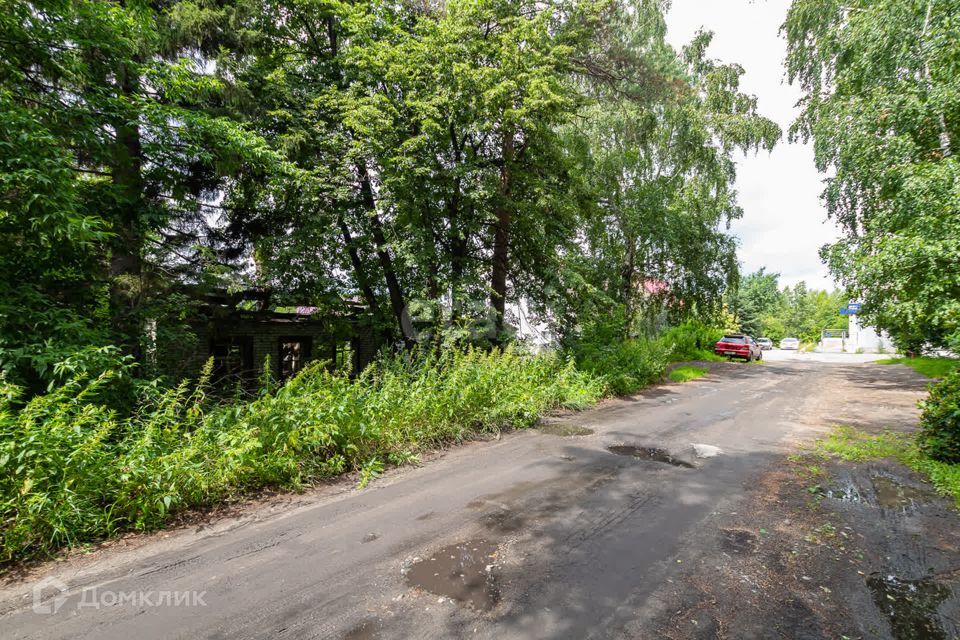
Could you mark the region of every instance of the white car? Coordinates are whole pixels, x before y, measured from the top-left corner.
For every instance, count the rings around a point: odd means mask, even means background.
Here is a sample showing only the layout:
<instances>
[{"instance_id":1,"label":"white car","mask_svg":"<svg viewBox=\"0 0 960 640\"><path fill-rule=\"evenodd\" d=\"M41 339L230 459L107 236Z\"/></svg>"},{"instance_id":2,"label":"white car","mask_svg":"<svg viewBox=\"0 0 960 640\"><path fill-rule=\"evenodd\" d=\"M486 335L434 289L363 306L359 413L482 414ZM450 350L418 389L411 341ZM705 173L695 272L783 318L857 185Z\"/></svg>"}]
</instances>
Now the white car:
<instances>
[{"instance_id":1,"label":"white car","mask_svg":"<svg viewBox=\"0 0 960 640\"><path fill-rule=\"evenodd\" d=\"M800 341L796 338L785 338L780 341L779 345L780 349L785 350L798 350L800 345Z\"/></svg>"}]
</instances>

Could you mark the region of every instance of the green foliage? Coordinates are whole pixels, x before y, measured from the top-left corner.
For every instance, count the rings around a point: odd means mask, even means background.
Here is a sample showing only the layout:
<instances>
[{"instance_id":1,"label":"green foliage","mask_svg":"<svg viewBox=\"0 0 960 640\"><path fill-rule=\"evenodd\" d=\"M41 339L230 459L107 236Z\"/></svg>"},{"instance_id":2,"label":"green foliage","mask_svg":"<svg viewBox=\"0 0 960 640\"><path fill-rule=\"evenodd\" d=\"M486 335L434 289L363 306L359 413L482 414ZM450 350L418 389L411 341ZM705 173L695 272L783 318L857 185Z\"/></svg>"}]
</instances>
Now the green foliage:
<instances>
[{"instance_id":1,"label":"green foliage","mask_svg":"<svg viewBox=\"0 0 960 640\"><path fill-rule=\"evenodd\" d=\"M921 374L931 378L943 378L948 374L956 369L960 368L960 360L953 358L920 356L913 358L891 358L875 361L875 364L902 364L908 366Z\"/></svg>"},{"instance_id":2,"label":"green foliage","mask_svg":"<svg viewBox=\"0 0 960 640\"><path fill-rule=\"evenodd\" d=\"M599 321L586 327L578 340L568 348L576 362L579 370L586 372L603 381L608 392L617 395L626 395L662 378L667 362L667 352L659 341L648 339L622 339L622 322Z\"/></svg>"},{"instance_id":3,"label":"green foliage","mask_svg":"<svg viewBox=\"0 0 960 640\"><path fill-rule=\"evenodd\" d=\"M862 316L867 323L889 330L901 350L920 351L926 346L943 347L960 336L960 163L957 146L960 135L960 74L956 73L960 50L960 0L878 1L794 0L784 27L788 42L787 73L804 90L803 111L792 131L793 137L813 140L817 167L829 176L823 196L829 213L845 232L841 239L821 252L833 273L863 305Z\"/></svg>"},{"instance_id":4,"label":"green foliage","mask_svg":"<svg viewBox=\"0 0 960 640\"><path fill-rule=\"evenodd\" d=\"M623 54L654 64L664 83L674 89L654 100L638 100L620 86L596 86L599 97L585 110L583 123L578 122L569 135L575 150L583 154L582 169L597 193L584 211L585 243L567 259L571 269L589 285L578 282L566 287L600 299L601 314L616 304L625 315L625 338L652 331L666 312L668 321L718 314L724 292L737 276L736 244L724 227L742 214L736 200L734 153L772 149L781 136L780 127L759 113L756 97L742 93L739 82L744 70L736 64L723 64L705 57L712 34L701 33L679 53L663 40L663 16L653 3L642 3L633 16L617 26Z\"/></svg>"},{"instance_id":5,"label":"green foliage","mask_svg":"<svg viewBox=\"0 0 960 640\"><path fill-rule=\"evenodd\" d=\"M607 320L596 322L586 327L578 340L567 348L576 361L578 369L592 374L604 382L609 393L616 395L627 395L662 378L668 362L723 360L712 353L713 346L722 335L723 331L693 320L668 329L655 338L635 338L623 339L622 320Z\"/></svg>"},{"instance_id":6,"label":"green foliage","mask_svg":"<svg viewBox=\"0 0 960 640\"><path fill-rule=\"evenodd\" d=\"M705 368L693 366L681 366L672 370L668 376L670 381L682 383L700 378L708 374L709 370Z\"/></svg>"},{"instance_id":7,"label":"green foliage","mask_svg":"<svg viewBox=\"0 0 960 640\"><path fill-rule=\"evenodd\" d=\"M922 413L920 422L921 426L921 433L918 440L920 448L924 455L934 460L947 463L960 464L960 371L954 367L945 375L941 381L931 386L928 398L921 402Z\"/></svg>"},{"instance_id":8,"label":"green foliage","mask_svg":"<svg viewBox=\"0 0 960 640\"><path fill-rule=\"evenodd\" d=\"M925 476L940 493L953 497L960 508L960 465L941 461L931 458L920 448L916 439L907 434L885 431L879 434L872 434L849 427L837 427L829 436L817 442L816 449L822 453L838 457L845 460L860 462L873 459L894 458Z\"/></svg>"},{"instance_id":9,"label":"green foliage","mask_svg":"<svg viewBox=\"0 0 960 640\"><path fill-rule=\"evenodd\" d=\"M766 273L764 267L756 272L741 278L733 300L734 311L739 319L741 331L754 337L770 337L776 339L769 329L771 324L770 320L780 312L784 304L784 298L779 289L779 273Z\"/></svg>"},{"instance_id":10,"label":"green foliage","mask_svg":"<svg viewBox=\"0 0 960 640\"><path fill-rule=\"evenodd\" d=\"M776 342L785 337L796 337L805 342L814 343L819 342L822 329L848 329L849 317L840 315L839 309L849 301L843 291L828 292L808 289L805 282L800 282L792 287L779 288L779 274L766 272L762 269L741 279L732 301L734 310L738 318L741 331L755 337L768 337Z\"/></svg>"},{"instance_id":11,"label":"green foliage","mask_svg":"<svg viewBox=\"0 0 960 640\"><path fill-rule=\"evenodd\" d=\"M508 348L505 352L457 351L385 359L367 370L357 380L313 366L276 391L244 404L217 406L206 397L203 384L192 389L185 383L172 389L142 385L139 408L127 416L106 405L119 377L110 371L93 378L82 374L48 393L25 400L20 389L4 382L0 393L0 562L22 558L97 539L125 530L145 530L161 526L175 511L208 504L264 486L295 488L318 479L352 470L359 471L361 486L383 471L384 464L416 461L417 451L470 437L477 432L532 425L544 411L559 407L582 408L600 399L604 385L555 356L532 356Z\"/></svg>"},{"instance_id":12,"label":"green foliage","mask_svg":"<svg viewBox=\"0 0 960 640\"><path fill-rule=\"evenodd\" d=\"M719 361L724 360L713 353L713 347L721 338L725 332L723 329L709 326L697 320L691 320L668 329L659 335L658 341L665 348L669 362L678 362L702 360L713 361Z\"/></svg>"}]
</instances>

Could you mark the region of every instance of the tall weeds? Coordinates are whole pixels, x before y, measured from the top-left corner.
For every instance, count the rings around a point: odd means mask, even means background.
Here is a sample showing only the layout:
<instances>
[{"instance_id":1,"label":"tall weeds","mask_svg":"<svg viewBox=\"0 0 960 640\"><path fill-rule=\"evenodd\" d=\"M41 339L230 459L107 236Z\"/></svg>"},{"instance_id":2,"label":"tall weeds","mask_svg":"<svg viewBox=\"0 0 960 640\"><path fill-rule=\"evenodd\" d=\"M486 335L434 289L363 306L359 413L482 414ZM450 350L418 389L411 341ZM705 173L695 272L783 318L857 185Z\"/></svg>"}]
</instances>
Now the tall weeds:
<instances>
[{"instance_id":1,"label":"tall weeds","mask_svg":"<svg viewBox=\"0 0 960 640\"><path fill-rule=\"evenodd\" d=\"M137 411L121 416L103 401L117 381L111 372L92 379L79 376L47 394L24 401L18 387L0 383L0 562L47 554L59 548L92 541L126 530L148 530L162 525L176 510L207 505L265 486L292 488L350 470L360 470L364 482L388 464L412 461L422 450L466 438L480 431L532 425L545 411L559 407L582 408L597 401L605 390L602 382L555 355L534 356L507 348L504 352L448 351L416 357L386 358L354 379L314 365L283 386L247 403L216 405L206 398L203 385L143 389Z\"/></svg>"}]
</instances>

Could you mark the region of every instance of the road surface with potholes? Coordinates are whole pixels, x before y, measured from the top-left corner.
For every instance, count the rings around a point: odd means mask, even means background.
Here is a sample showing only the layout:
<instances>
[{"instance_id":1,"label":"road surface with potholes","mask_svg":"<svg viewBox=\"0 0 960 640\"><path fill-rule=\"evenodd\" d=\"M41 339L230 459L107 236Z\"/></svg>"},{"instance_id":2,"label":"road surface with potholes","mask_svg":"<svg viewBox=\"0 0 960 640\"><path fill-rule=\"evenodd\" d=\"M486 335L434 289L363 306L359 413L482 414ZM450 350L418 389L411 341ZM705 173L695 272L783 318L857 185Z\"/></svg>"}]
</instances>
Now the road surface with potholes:
<instances>
[{"instance_id":1,"label":"road surface with potholes","mask_svg":"<svg viewBox=\"0 0 960 640\"><path fill-rule=\"evenodd\" d=\"M868 429L913 427L926 381L904 367L855 363L768 362L763 364L711 364L711 374L695 383L657 386L631 398L611 400L587 412L552 417L536 429L457 447L424 460L422 466L390 471L360 491L348 479L303 494L266 497L154 535L130 537L10 576L0 592L0 637L9 638L480 638L823 637L903 637L885 604L888 592L872 598L868 579L885 573L884 550L868 549L869 535L845 523L878 518L833 510L789 469L800 447L840 423ZM930 512L923 523L892 515L876 539L908 537L920 527L932 527L930 549L915 545L901 552L943 567L936 597L914 627L932 629L930 638L949 638L958 607L948 564L956 562L960 528L953 508L899 468L896 486L923 491ZM899 502L887 515L907 513Z\"/></svg>"}]
</instances>

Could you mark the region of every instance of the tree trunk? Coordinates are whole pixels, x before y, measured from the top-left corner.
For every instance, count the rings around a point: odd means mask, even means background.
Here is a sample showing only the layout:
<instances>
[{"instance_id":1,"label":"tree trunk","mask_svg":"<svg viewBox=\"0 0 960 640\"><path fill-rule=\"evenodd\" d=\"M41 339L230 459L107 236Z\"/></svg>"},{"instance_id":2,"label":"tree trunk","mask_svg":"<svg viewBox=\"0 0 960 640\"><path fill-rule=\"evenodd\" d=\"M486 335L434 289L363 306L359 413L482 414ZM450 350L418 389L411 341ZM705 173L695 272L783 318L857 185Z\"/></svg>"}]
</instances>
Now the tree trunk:
<instances>
[{"instance_id":1,"label":"tree trunk","mask_svg":"<svg viewBox=\"0 0 960 640\"><path fill-rule=\"evenodd\" d=\"M507 282L509 263L509 249L512 215L509 199L511 188L511 172L515 146L513 129L504 134L502 142L502 163L499 191L499 200L495 209L495 228L491 276L491 293L490 302L493 313L492 341L499 344L504 329Z\"/></svg>"},{"instance_id":2,"label":"tree trunk","mask_svg":"<svg viewBox=\"0 0 960 640\"><path fill-rule=\"evenodd\" d=\"M941 152L944 157L948 157L952 155L952 142L947 127L944 112L937 113L939 128L939 140ZM932 11L933 0L928 0L921 38L920 47L924 46L924 41L928 33ZM931 91L931 82L928 62L924 54L923 69L923 74L927 90Z\"/></svg>"},{"instance_id":3,"label":"tree trunk","mask_svg":"<svg viewBox=\"0 0 960 640\"><path fill-rule=\"evenodd\" d=\"M369 280L349 229L342 214L337 216L337 222L341 232L350 260L354 273L355 278L368 307L375 317L382 319L381 312L378 301Z\"/></svg>"},{"instance_id":4,"label":"tree trunk","mask_svg":"<svg viewBox=\"0 0 960 640\"><path fill-rule=\"evenodd\" d=\"M356 165L360 188L361 198L369 220L378 258L385 277L392 310L399 326L405 346L409 348L415 345L417 341L415 331L404 298L403 292L396 274L383 231L382 223L377 211L369 175L365 161L361 161Z\"/></svg>"},{"instance_id":5,"label":"tree trunk","mask_svg":"<svg viewBox=\"0 0 960 640\"><path fill-rule=\"evenodd\" d=\"M627 234L625 234L626 245L624 258L621 270L621 291L624 307L624 322L623 335L625 339L630 337L633 323L633 317L635 312L634 301L636 293L635 288L636 264L636 240Z\"/></svg>"},{"instance_id":6,"label":"tree trunk","mask_svg":"<svg viewBox=\"0 0 960 640\"><path fill-rule=\"evenodd\" d=\"M451 298L451 318L454 322L462 315L463 295L462 288L468 249L468 241L466 231L463 227L460 208L460 179L456 178L453 182L453 192L447 202L449 230L451 280L450 284Z\"/></svg>"},{"instance_id":7,"label":"tree trunk","mask_svg":"<svg viewBox=\"0 0 960 640\"><path fill-rule=\"evenodd\" d=\"M449 226L450 268L451 321L455 322L462 316L463 296L462 288L468 249L467 231L463 224L461 207L462 203L461 193L462 185L461 178L455 175L452 179L451 192L446 202L447 214ZM455 169L461 165L463 160L463 144L458 138L452 119L449 125L450 144L453 151Z\"/></svg>"},{"instance_id":8,"label":"tree trunk","mask_svg":"<svg viewBox=\"0 0 960 640\"><path fill-rule=\"evenodd\" d=\"M143 263L142 254L144 238L140 222L140 216L144 207L144 182L142 174L142 146L140 129L136 121L121 117L114 122L115 134L111 172L112 178L118 197L109 269L111 317L114 325L121 335L121 347L125 353L139 359L141 354L140 339L142 331L140 313L143 300ZM125 65L118 71L118 89L123 96L133 96L139 91L139 81L135 71Z\"/></svg>"}]
</instances>

